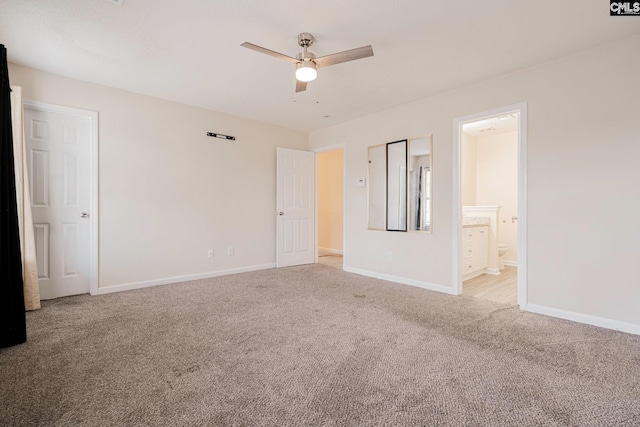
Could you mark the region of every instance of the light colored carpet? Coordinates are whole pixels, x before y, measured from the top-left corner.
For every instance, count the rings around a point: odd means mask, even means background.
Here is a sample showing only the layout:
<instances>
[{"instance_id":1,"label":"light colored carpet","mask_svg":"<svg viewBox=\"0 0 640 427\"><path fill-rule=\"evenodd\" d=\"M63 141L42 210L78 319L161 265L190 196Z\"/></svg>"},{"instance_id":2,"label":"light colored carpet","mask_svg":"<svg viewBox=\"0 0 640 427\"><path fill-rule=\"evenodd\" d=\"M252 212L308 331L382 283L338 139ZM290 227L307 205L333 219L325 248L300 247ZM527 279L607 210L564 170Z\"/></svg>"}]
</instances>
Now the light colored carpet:
<instances>
[{"instance_id":1,"label":"light colored carpet","mask_svg":"<svg viewBox=\"0 0 640 427\"><path fill-rule=\"evenodd\" d=\"M123 425L352 426L375 425L488 425L548 426L583 425L621 426L640 425L640 337L521 312L517 308L471 298L450 296L346 273L334 267L319 264L262 271L94 297L83 295L44 302L42 310L28 313L28 343L0 351L0 426L29 425Z\"/></svg>"}]
</instances>

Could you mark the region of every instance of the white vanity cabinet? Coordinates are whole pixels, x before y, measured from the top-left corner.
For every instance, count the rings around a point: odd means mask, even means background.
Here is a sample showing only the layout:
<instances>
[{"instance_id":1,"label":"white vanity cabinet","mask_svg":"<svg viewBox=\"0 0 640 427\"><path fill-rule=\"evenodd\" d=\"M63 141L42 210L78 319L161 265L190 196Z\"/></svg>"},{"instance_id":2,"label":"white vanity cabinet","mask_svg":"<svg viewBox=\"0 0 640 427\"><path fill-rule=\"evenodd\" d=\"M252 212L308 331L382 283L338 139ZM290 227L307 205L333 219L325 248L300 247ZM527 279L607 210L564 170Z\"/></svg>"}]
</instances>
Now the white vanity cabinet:
<instances>
[{"instance_id":1,"label":"white vanity cabinet","mask_svg":"<svg viewBox=\"0 0 640 427\"><path fill-rule=\"evenodd\" d=\"M488 267L488 242L489 226L473 226L463 228L463 280L473 277L483 270Z\"/></svg>"}]
</instances>

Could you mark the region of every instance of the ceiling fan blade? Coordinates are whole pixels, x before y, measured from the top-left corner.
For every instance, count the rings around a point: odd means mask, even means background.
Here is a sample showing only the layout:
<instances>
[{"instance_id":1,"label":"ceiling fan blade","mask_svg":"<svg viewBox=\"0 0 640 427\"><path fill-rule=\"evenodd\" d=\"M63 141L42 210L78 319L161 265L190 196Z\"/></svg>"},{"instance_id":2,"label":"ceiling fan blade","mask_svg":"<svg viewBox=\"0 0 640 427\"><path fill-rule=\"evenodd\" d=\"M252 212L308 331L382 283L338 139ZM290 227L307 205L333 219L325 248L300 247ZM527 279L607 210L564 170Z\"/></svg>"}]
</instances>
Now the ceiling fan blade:
<instances>
[{"instance_id":1,"label":"ceiling fan blade","mask_svg":"<svg viewBox=\"0 0 640 427\"><path fill-rule=\"evenodd\" d=\"M275 57L281 59L294 63L298 63L300 61L297 59L280 53L251 43L246 42L241 44L241 46Z\"/></svg>"},{"instance_id":2,"label":"ceiling fan blade","mask_svg":"<svg viewBox=\"0 0 640 427\"><path fill-rule=\"evenodd\" d=\"M361 47L321 57L314 60L318 67L324 67L367 57L373 56L373 50L371 45Z\"/></svg>"},{"instance_id":3,"label":"ceiling fan blade","mask_svg":"<svg viewBox=\"0 0 640 427\"><path fill-rule=\"evenodd\" d=\"M296 88L295 92L297 93L303 91L305 91L307 86L307 82L303 82L296 79Z\"/></svg>"}]
</instances>

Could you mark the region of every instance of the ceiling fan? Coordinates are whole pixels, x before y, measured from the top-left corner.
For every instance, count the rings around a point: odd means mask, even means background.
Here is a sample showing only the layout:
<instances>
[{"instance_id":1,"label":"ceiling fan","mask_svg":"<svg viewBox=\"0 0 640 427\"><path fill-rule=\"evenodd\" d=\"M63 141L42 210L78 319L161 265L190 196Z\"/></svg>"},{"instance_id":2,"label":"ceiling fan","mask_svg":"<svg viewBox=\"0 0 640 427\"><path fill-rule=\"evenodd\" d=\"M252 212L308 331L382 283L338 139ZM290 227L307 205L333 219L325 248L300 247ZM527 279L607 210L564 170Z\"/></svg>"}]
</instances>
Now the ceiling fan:
<instances>
[{"instance_id":1,"label":"ceiling fan","mask_svg":"<svg viewBox=\"0 0 640 427\"><path fill-rule=\"evenodd\" d=\"M296 64L296 92L305 91L308 82L315 80L317 76L317 68L324 67L363 58L373 56L373 51L371 45L366 46L324 56L318 58L311 52L307 50L315 41L314 35L307 33L302 33L298 35L298 44L303 48L303 52L298 53L295 58L283 54L248 42L242 43L241 46L285 60Z\"/></svg>"}]
</instances>

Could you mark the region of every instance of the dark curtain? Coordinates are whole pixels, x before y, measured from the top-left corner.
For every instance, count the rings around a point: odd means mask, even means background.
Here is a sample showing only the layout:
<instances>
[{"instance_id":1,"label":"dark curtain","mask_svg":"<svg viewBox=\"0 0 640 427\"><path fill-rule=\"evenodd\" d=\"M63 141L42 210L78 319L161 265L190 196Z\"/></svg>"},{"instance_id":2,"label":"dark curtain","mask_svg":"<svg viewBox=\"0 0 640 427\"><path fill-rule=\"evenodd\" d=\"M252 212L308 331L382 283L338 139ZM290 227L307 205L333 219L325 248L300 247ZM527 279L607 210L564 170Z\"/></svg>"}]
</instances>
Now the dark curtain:
<instances>
[{"instance_id":1,"label":"dark curtain","mask_svg":"<svg viewBox=\"0 0 640 427\"><path fill-rule=\"evenodd\" d=\"M0 347L6 347L26 342L26 322L23 290L22 267L16 194L11 108L10 90L6 48L0 44L0 261L2 265L0 269Z\"/></svg>"}]
</instances>

